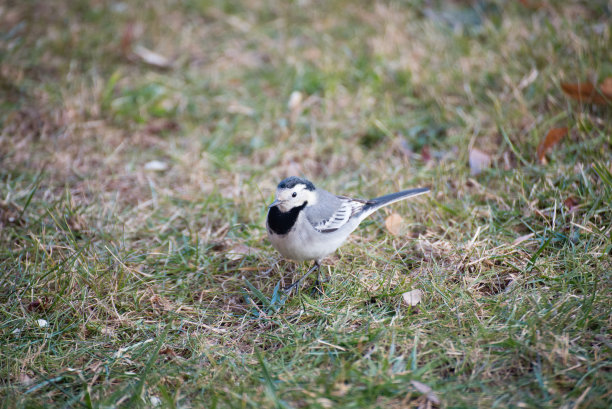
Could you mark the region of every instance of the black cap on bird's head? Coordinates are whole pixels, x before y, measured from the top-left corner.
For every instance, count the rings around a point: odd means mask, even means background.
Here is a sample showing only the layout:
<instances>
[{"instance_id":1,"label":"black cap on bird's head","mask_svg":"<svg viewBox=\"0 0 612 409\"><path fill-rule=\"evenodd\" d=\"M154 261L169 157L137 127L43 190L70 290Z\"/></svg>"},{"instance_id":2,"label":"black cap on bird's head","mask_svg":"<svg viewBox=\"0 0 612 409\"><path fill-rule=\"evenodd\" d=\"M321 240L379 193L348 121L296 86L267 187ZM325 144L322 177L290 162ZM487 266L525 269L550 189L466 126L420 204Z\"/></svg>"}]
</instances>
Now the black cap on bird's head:
<instances>
[{"instance_id":1,"label":"black cap on bird's head","mask_svg":"<svg viewBox=\"0 0 612 409\"><path fill-rule=\"evenodd\" d=\"M278 185L275 200L269 207L278 206L282 212L286 212L292 209L305 206L306 202L310 206L314 205L317 201L317 194L314 184L307 179L294 176L292 176L282 180Z\"/></svg>"},{"instance_id":2,"label":"black cap on bird's head","mask_svg":"<svg viewBox=\"0 0 612 409\"><path fill-rule=\"evenodd\" d=\"M315 187L313 183L306 179L294 176L290 176L283 180L278 184L278 189L290 189L300 184L304 185L306 190L314 191Z\"/></svg>"}]
</instances>

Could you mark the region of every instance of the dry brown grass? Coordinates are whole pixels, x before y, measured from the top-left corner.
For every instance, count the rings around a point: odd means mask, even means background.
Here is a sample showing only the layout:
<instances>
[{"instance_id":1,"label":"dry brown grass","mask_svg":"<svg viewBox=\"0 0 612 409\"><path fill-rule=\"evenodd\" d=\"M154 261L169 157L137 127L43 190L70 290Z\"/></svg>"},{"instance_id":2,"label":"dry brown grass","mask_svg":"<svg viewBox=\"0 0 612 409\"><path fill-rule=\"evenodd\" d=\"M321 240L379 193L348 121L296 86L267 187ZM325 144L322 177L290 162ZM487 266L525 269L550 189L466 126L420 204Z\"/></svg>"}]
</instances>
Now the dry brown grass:
<instances>
[{"instance_id":1,"label":"dry brown grass","mask_svg":"<svg viewBox=\"0 0 612 409\"><path fill-rule=\"evenodd\" d=\"M446 407L609 407L610 357L611 145L610 108L569 102L558 86L561 81L598 80L609 77L610 6L601 2L543 2L537 10L512 2L429 2L394 3L298 2L170 2L76 2L13 2L0 8L0 97L0 267L5 273L0 282L0 399L5 407L69 406L106 407L162 406L251 407L437 407L411 381L429 384ZM325 293L312 298L307 290L286 300L274 287L289 284L304 266L281 260L265 240L265 208L279 179L291 174L305 175L329 191L367 198L416 184L432 186L432 196L393 207L405 220L398 236L385 233L385 210L372 217L327 263ZM569 135L551 150L545 166L534 155L541 137L556 126L570 127ZM491 156L491 168L471 176L467 158L474 147ZM136 44L168 57L172 66L155 69L137 56ZM403 306L400 294L416 287L426 294L417 308ZM151 161L164 162L165 170L146 170Z\"/></svg>"}]
</instances>

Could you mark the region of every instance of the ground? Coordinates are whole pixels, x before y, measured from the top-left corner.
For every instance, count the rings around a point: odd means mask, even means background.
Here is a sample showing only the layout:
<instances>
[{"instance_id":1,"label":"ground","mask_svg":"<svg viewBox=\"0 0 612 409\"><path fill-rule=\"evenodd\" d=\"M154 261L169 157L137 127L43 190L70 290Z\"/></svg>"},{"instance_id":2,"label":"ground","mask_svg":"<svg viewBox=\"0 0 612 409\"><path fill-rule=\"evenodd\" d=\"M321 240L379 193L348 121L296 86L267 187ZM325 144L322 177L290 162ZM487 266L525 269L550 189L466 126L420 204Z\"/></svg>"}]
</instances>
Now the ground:
<instances>
[{"instance_id":1,"label":"ground","mask_svg":"<svg viewBox=\"0 0 612 409\"><path fill-rule=\"evenodd\" d=\"M608 408L612 405L611 338L612 111L605 83L612 77L611 32L612 4L607 1L451 1L417 0L404 2L255 0L250 2L205 0L110 1L60 0L49 2L7 0L0 7L0 407L22 407L413 408ZM280 291L309 267L283 260L266 239L265 216L277 182L289 175L305 176L326 190L365 199L409 187L430 186L432 194L394 205L371 216L334 255L324 260L322 293L312 290L313 279L288 298ZM419 304L407 306L401 294L420 290ZM601 87L586 96L570 87L588 83Z\"/></svg>"}]
</instances>

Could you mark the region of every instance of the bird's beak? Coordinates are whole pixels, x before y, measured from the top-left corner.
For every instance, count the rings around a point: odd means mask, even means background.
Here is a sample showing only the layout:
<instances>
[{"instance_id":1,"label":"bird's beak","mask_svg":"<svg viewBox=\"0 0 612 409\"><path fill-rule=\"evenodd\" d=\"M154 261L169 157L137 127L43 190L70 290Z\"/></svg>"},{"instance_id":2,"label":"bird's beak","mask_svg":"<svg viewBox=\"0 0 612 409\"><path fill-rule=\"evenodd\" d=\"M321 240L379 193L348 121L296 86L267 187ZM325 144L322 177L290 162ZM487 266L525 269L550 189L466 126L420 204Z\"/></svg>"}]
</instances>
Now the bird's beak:
<instances>
[{"instance_id":1,"label":"bird's beak","mask_svg":"<svg viewBox=\"0 0 612 409\"><path fill-rule=\"evenodd\" d=\"M276 206L282 202L280 200L276 200L268 206L268 210L269 209L273 207Z\"/></svg>"}]
</instances>

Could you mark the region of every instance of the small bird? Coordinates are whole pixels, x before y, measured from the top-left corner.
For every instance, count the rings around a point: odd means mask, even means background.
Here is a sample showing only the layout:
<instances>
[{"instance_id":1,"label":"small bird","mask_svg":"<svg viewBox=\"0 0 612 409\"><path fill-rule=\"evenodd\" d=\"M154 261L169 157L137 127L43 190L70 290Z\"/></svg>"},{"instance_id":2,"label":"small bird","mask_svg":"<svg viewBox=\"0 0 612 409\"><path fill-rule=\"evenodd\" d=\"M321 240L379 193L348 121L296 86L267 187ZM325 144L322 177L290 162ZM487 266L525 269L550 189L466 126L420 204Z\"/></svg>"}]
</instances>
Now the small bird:
<instances>
[{"instance_id":1,"label":"small bird","mask_svg":"<svg viewBox=\"0 0 612 409\"><path fill-rule=\"evenodd\" d=\"M281 181L277 187L275 200L269 207L266 224L269 239L272 244L285 258L296 261L314 260L315 264L306 274L284 290L289 292L305 278L320 267L321 260L336 250L358 226L364 219L377 210L392 203L429 192L429 188L417 188L398 192L367 200L356 199L344 196L338 196L317 187L307 179L291 176Z\"/></svg>"}]
</instances>

